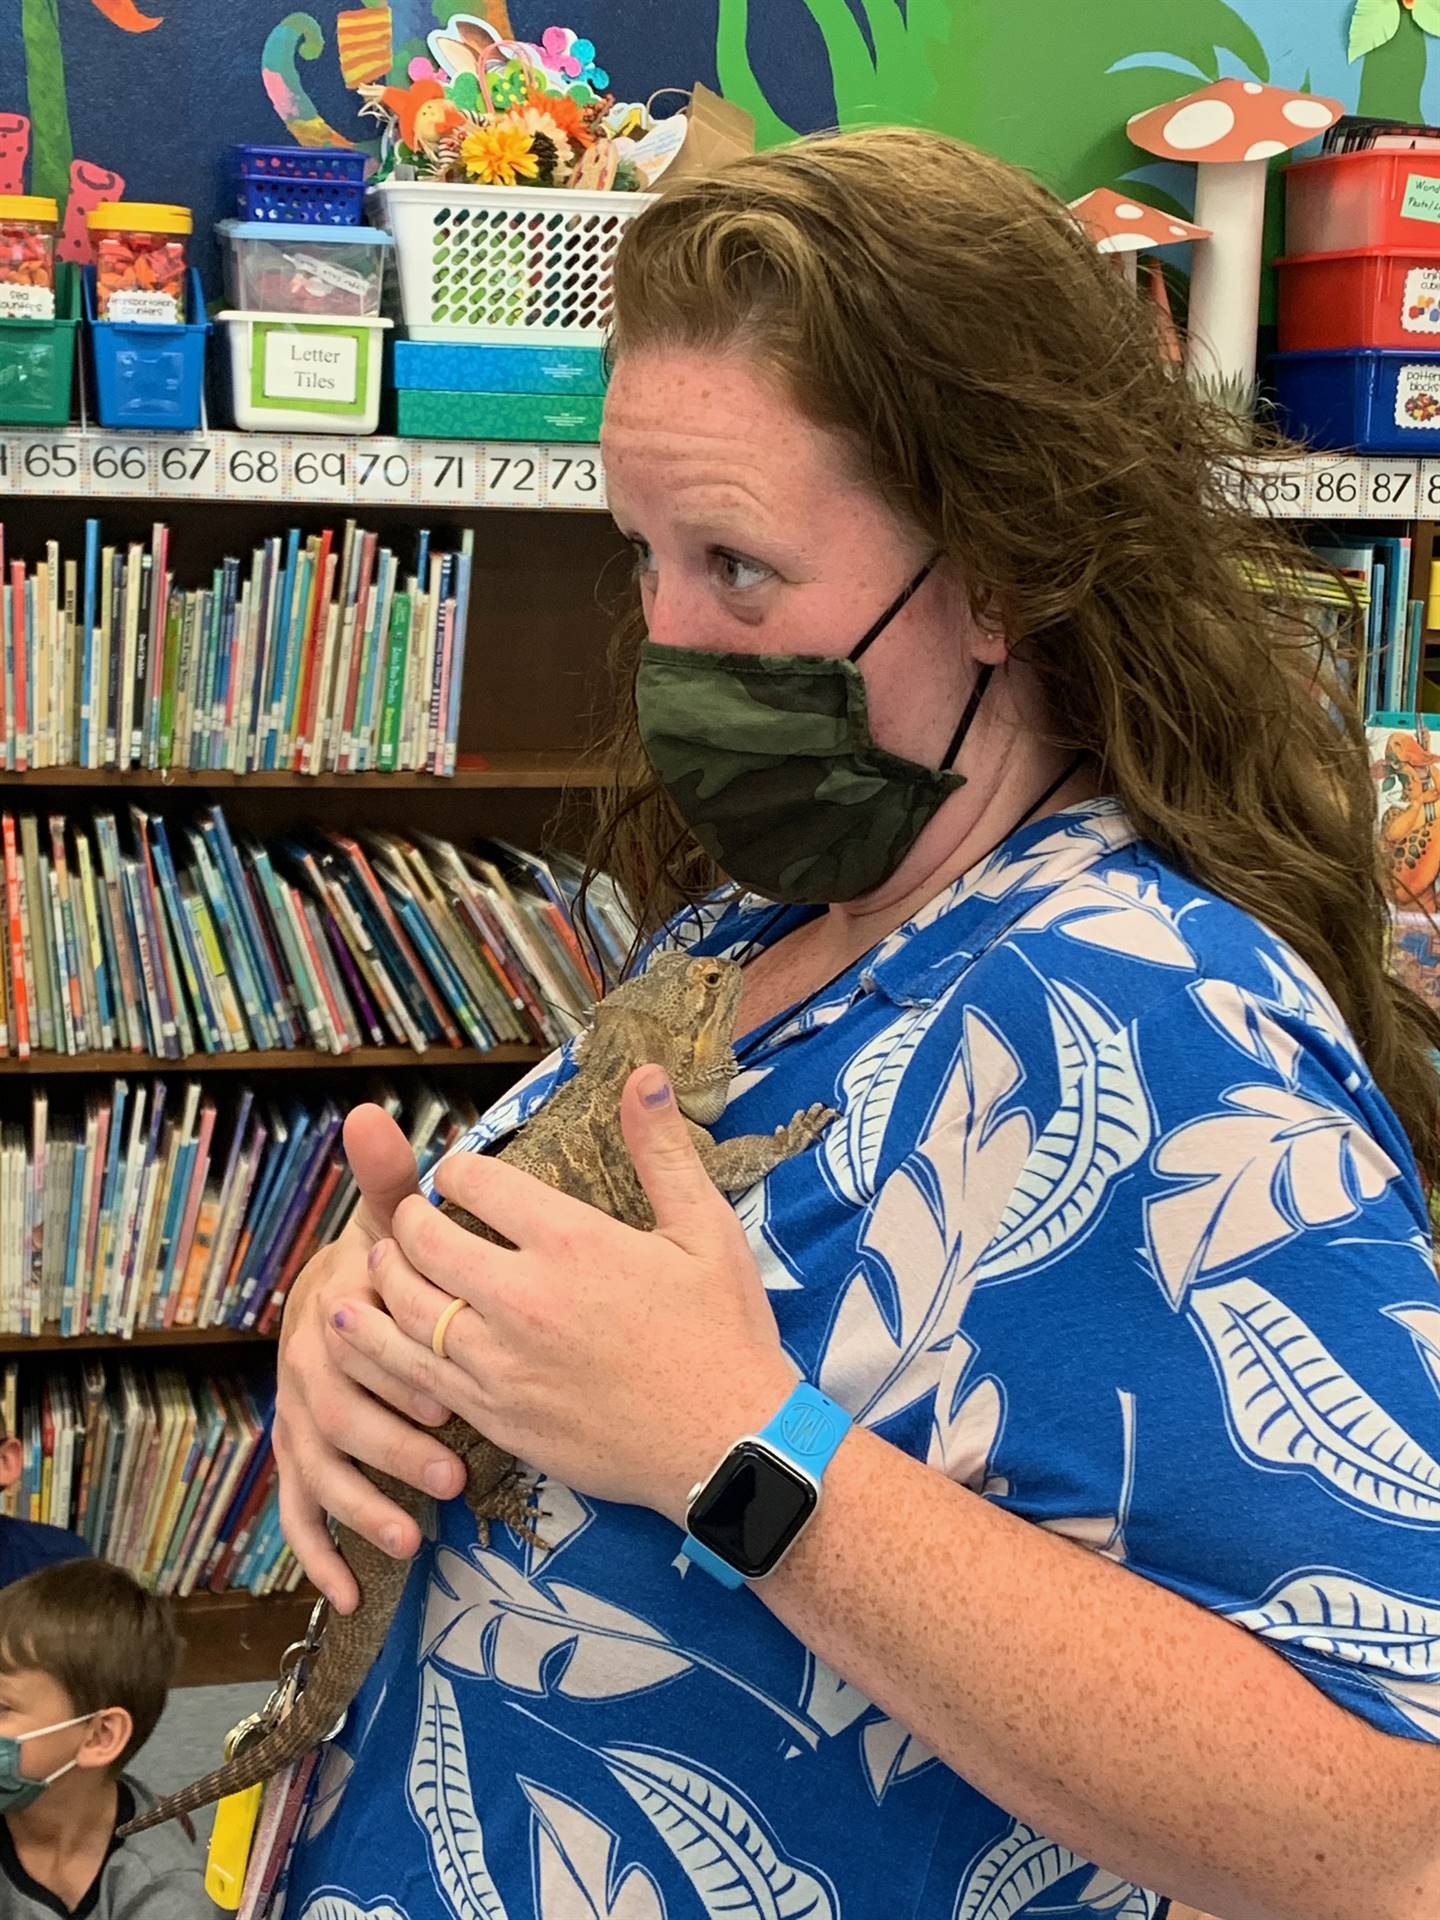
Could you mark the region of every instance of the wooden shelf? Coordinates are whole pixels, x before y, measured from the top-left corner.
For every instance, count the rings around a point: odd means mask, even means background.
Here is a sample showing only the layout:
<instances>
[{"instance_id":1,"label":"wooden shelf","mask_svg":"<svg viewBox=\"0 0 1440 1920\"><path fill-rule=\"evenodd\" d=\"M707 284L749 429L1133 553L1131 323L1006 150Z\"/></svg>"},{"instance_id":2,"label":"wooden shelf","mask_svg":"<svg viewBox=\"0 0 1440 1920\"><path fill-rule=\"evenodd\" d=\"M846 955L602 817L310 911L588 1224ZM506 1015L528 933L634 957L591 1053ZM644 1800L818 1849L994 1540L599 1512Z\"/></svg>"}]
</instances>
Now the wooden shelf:
<instances>
[{"instance_id":1,"label":"wooden shelf","mask_svg":"<svg viewBox=\"0 0 1440 1920\"><path fill-rule=\"evenodd\" d=\"M409 772L326 773L309 775L283 770L242 773L188 768L115 770L74 767L50 767L13 771L0 770L0 787L74 788L101 787L187 790L286 789L304 792L320 789L405 791L558 789L566 787L597 788L608 779L608 770L600 763L557 752L516 750L463 756L453 777Z\"/></svg>"},{"instance_id":2,"label":"wooden shelf","mask_svg":"<svg viewBox=\"0 0 1440 1920\"><path fill-rule=\"evenodd\" d=\"M14 1355L83 1352L99 1350L121 1354L140 1349L185 1347L200 1348L244 1346L273 1346L278 1335L230 1328L175 1328L136 1332L128 1340L112 1334L61 1335L57 1323L51 1323L37 1335L0 1335L0 1354Z\"/></svg>"},{"instance_id":3,"label":"wooden shelf","mask_svg":"<svg viewBox=\"0 0 1440 1920\"><path fill-rule=\"evenodd\" d=\"M185 1642L177 1683L181 1687L272 1681L278 1677L280 1660L287 1646L303 1637L317 1595L308 1585L296 1593L258 1599L243 1590L218 1594L199 1592L175 1601L177 1623Z\"/></svg>"},{"instance_id":4,"label":"wooden shelf","mask_svg":"<svg viewBox=\"0 0 1440 1920\"><path fill-rule=\"evenodd\" d=\"M317 1069L393 1069L532 1065L543 1058L545 1050L535 1046L503 1045L488 1049L466 1048L432 1048L419 1052L407 1047L362 1047L340 1055L307 1048L193 1054L174 1059L113 1049L72 1054L33 1052L26 1060L12 1056L0 1058L0 1077L68 1074L187 1073L285 1071L313 1071Z\"/></svg>"}]
</instances>

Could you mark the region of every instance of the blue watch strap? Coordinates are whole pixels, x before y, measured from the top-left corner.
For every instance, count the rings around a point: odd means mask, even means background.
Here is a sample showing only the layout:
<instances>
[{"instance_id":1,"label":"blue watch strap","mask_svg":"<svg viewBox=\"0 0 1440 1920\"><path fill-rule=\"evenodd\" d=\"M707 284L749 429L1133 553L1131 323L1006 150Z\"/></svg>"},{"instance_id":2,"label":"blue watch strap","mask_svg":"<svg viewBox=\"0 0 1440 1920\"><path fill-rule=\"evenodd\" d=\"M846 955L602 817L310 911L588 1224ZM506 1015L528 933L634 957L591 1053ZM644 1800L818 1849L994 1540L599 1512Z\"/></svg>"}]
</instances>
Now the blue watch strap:
<instances>
[{"instance_id":1,"label":"blue watch strap","mask_svg":"<svg viewBox=\"0 0 1440 1920\"><path fill-rule=\"evenodd\" d=\"M800 1381L775 1416L756 1436L817 1479L821 1477L852 1424L851 1416L828 1396L805 1381Z\"/></svg>"},{"instance_id":2,"label":"blue watch strap","mask_svg":"<svg viewBox=\"0 0 1440 1920\"><path fill-rule=\"evenodd\" d=\"M853 1423L850 1415L829 1397L803 1380L797 1384L774 1417L754 1437L818 1482ZM687 1531L681 1546L684 1556L732 1591L746 1584L744 1574Z\"/></svg>"},{"instance_id":3,"label":"blue watch strap","mask_svg":"<svg viewBox=\"0 0 1440 1920\"><path fill-rule=\"evenodd\" d=\"M682 1543L682 1551L685 1557L703 1570L723 1586L732 1590L745 1586L745 1577L741 1572L687 1532Z\"/></svg>"}]
</instances>

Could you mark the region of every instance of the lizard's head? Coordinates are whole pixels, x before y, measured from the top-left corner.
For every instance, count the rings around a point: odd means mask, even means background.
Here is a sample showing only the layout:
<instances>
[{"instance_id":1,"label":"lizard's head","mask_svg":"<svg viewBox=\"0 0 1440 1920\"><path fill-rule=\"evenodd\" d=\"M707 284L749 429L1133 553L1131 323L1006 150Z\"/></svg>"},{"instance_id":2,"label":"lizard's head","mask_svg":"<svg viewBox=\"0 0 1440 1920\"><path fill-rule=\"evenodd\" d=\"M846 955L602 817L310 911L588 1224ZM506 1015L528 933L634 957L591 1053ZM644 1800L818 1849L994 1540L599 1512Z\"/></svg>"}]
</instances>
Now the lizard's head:
<instances>
[{"instance_id":1,"label":"lizard's head","mask_svg":"<svg viewBox=\"0 0 1440 1920\"><path fill-rule=\"evenodd\" d=\"M673 953L659 955L643 974L616 989L596 1008L595 1021L597 1031L612 1013L643 1011L665 1034L669 1053L664 1062L683 1113L700 1125L711 1125L724 1110L729 1082L737 1071L732 1039L742 984L741 968L730 960Z\"/></svg>"}]
</instances>

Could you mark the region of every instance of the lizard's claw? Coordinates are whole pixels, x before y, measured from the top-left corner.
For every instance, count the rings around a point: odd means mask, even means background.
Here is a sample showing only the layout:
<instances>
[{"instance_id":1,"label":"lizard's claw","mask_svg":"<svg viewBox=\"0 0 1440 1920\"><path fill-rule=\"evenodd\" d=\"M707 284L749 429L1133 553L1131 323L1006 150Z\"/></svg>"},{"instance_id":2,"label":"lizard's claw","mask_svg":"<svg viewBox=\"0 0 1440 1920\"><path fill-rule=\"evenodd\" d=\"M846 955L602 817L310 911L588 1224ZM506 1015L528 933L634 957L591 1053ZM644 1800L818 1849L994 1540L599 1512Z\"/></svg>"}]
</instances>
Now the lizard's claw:
<instances>
[{"instance_id":1,"label":"lizard's claw","mask_svg":"<svg viewBox=\"0 0 1440 1920\"><path fill-rule=\"evenodd\" d=\"M796 1113L789 1122L775 1130L775 1140L789 1155L803 1151L819 1139L831 1122L838 1117L837 1110L818 1102Z\"/></svg>"}]
</instances>

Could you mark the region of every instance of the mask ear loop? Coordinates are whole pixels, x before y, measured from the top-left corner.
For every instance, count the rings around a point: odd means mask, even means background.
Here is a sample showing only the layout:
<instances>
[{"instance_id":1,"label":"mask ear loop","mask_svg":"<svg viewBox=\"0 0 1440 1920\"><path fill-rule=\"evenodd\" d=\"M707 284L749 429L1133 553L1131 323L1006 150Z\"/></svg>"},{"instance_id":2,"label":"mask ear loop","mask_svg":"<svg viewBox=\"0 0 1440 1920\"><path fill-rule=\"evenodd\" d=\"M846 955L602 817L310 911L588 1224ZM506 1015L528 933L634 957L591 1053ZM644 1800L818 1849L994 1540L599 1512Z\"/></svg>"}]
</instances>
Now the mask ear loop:
<instances>
[{"instance_id":1,"label":"mask ear loop","mask_svg":"<svg viewBox=\"0 0 1440 1920\"><path fill-rule=\"evenodd\" d=\"M986 664L980 669L968 700L940 764L942 769L950 769L971 726L994 670L992 665Z\"/></svg>"},{"instance_id":2,"label":"mask ear loop","mask_svg":"<svg viewBox=\"0 0 1440 1920\"><path fill-rule=\"evenodd\" d=\"M931 573L939 556L935 555L930 558L879 617L847 656L851 663L856 662L894 619L917 591Z\"/></svg>"}]
</instances>

